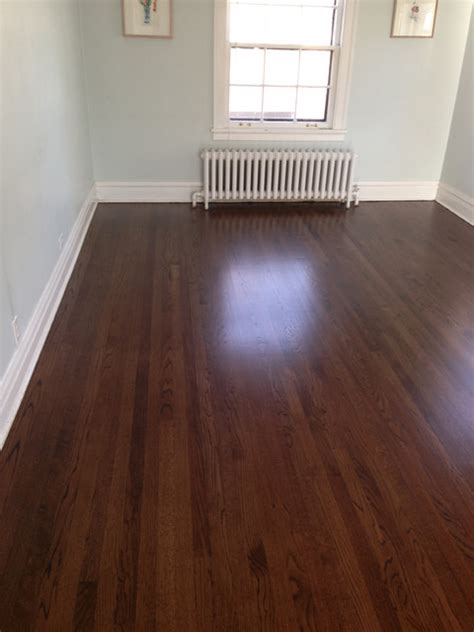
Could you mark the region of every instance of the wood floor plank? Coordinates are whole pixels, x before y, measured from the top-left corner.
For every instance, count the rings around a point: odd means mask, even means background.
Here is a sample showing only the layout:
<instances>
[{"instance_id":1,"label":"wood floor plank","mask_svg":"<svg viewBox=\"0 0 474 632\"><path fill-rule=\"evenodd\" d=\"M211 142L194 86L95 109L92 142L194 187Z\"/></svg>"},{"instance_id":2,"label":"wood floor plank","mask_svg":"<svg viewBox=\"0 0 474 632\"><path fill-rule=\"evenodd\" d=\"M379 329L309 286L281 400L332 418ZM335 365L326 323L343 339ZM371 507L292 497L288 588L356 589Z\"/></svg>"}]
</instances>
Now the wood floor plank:
<instances>
[{"instance_id":1,"label":"wood floor plank","mask_svg":"<svg viewBox=\"0 0 474 632\"><path fill-rule=\"evenodd\" d=\"M54 631L267 632L465 631L474 628L474 400L473 396L474 316L472 228L438 205L427 203L370 203L348 212L334 206L309 205L218 207L209 214L185 205L100 204L23 402L0 457L0 629L4 632Z\"/></svg>"}]
</instances>

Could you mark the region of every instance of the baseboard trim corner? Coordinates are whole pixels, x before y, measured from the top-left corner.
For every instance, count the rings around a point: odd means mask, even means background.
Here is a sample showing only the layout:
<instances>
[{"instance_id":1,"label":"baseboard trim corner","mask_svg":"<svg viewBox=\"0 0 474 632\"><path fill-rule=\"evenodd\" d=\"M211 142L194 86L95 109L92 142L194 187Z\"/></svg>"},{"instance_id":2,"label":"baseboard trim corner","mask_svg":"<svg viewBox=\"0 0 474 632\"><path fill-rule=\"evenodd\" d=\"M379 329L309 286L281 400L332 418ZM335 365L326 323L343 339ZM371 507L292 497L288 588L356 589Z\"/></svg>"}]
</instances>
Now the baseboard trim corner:
<instances>
[{"instance_id":1,"label":"baseboard trim corner","mask_svg":"<svg viewBox=\"0 0 474 632\"><path fill-rule=\"evenodd\" d=\"M189 182L185 181L175 182L126 182L117 181L113 182L96 182L97 198L99 202L136 203L191 203L192 194L196 191L203 187L200 182Z\"/></svg>"},{"instance_id":2,"label":"baseboard trim corner","mask_svg":"<svg viewBox=\"0 0 474 632\"><path fill-rule=\"evenodd\" d=\"M15 418L21 403L63 295L72 272L97 205L96 188L94 184L83 204L49 279L41 295L31 318L5 372L0 384L0 449L2 449Z\"/></svg>"},{"instance_id":3,"label":"baseboard trim corner","mask_svg":"<svg viewBox=\"0 0 474 632\"><path fill-rule=\"evenodd\" d=\"M457 189L440 181L436 197L436 201L443 206L471 225L474 225L474 199L469 197Z\"/></svg>"}]
</instances>

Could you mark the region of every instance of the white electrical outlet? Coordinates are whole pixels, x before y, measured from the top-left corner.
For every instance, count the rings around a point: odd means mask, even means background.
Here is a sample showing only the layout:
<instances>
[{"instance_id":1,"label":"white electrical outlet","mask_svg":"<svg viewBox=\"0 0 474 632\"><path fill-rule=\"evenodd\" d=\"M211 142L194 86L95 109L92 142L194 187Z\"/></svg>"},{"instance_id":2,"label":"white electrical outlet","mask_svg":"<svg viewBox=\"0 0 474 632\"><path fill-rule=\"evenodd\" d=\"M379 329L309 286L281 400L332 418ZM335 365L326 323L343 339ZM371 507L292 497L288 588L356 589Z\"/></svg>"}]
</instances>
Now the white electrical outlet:
<instances>
[{"instance_id":1,"label":"white electrical outlet","mask_svg":"<svg viewBox=\"0 0 474 632\"><path fill-rule=\"evenodd\" d=\"M59 246L60 251L62 251L63 247L63 243L64 239L63 234L62 232L59 236L58 240Z\"/></svg>"},{"instance_id":2,"label":"white electrical outlet","mask_svg":"<svg viewBox=\"0 0 474 632\"><path fill-rule=\"evenodd\" d=\"M12 324L13 332L16 344L18 345L20 340L20 331L18 322L18 318L19 317L15 316L12 321Z\"/></svg>"}]
</instances>

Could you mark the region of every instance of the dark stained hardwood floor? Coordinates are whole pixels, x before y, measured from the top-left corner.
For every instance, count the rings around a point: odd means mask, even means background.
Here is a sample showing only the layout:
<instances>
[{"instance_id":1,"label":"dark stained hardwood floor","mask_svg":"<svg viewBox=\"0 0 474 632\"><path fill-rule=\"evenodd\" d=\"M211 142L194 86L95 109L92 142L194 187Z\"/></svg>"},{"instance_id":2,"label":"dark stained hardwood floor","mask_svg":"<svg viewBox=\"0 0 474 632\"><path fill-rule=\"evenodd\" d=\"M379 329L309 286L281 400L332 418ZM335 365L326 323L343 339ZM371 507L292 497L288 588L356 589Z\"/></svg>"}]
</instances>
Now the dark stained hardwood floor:
<instances>
[{"instance_id":1,"label":"dark stained hardwood floor","mask_svg":"<svg viewBox=\"0 0 474 632\"><path fill-rule=\"evenodd\" d=\"M347 213L339 207L310 206L221 208L208 213L182 205L100 205L25 398L0 457L0 631L236 632L375 631L469 632L474 628L473 537L474 430L473 399L473 229L435 203L372 203Z\"/></svg>"}]
</instances>

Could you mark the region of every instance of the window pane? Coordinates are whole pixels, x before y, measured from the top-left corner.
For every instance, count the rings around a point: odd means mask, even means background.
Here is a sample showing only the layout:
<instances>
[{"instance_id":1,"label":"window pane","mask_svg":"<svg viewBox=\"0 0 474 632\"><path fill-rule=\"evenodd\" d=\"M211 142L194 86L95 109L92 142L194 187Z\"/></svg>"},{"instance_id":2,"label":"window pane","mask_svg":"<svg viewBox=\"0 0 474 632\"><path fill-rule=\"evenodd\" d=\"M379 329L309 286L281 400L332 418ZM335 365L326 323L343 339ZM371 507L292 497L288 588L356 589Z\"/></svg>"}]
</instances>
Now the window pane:
<instances>
[{"instance_id":1,"label":"window pane","mask_svg":"<svg viewBox=\"0 0 474 632\"><path fill-rule=\"evenodd\" d=\"M294 6L288 3L282 4L267 4L237 3L230 4L230 42L237 43L247 43L325 45L332 44L333 34L334 8L307 6L301 6L301 2Z\"/></svg>"},{"instance_id":2,"label":"window pane","mask_svg":"<svg viewBox=\"0 0 474 632\"><path fill-rule=\"evenodd\" d=\"M269 7L265 7L267 11L266 22L266 32L262 35L265 43L272 44L298 44L301 39L301 8L289 6L273 6Z\"/></svg>"},{"instance_id":3,"label":"window pane","mask_svg":"<svg viewBox=\"0 0 474 632\"><path fill-rule=\"evenodd\" d=\"M331 51L317 51L303 50L301 52L299 84L309 86L325 86L329 85L330 77Z\"/></svg>"},{"instance_id":4,"label":"window pane","mask_svg":"<svg viewBox=\"0 0 474 632\"><path fill-rule=\"evenodd\" d=\"M264 119L279 120L293 120L294 118L296 92L296 88L276 88L266 87L264 90L264 110L263 115Z\"/></svg>"},{"instance_id":5,"label":"window pane","mask_svg":"<svg viewBox=\"0 0 474 632\"><path fill-rule=\"evenodd\" d=\"M328 95L328 90L319 88L299 88L298 95L296 118L299 120L312 120L321 121L326 119L326 106Z\"/></svg>"},{"instance_id":6,"label":"window pane","mask_svg":"<svg viewBox=\"0 0 474 632\"><path fill-rule=\"evenodd\" d=\"M332 7L336 4L336 0L242 0L242 4L255 4L259 5L263 4L268 5L284 5L305 6L313 6ZM239 0L231 0L236 3L239 3Z\"/></svg>"},{"instance_id":7,"label":"window pane","mask_svg":"<svg viewBox=\"0 0 474 632\"><path fill-rule=\"evenodd\" d=\"M268 7L259 5L241 4L231 3L230 8L229 41L237 43L265 43L265 23Z\"/></svg>"},{"instance_id":8,"label":"window pane","mask_svg":"<svg viewBox=\"0 0 474 632\"><path fill-rule=\"evenodd\" d=\"M263 82L263 73L264 51L261 49L231 48L230 75L230 84L257 84L261 85Z\"/></svg>"},{"instance_id":9,"label":"window pane","mask_svg":"<svg viewBox=\"0 0 474 632\"><path fill-rule=\"evenodd\" d=\"M301 27L298 43L305 45L332 45L333 33L334 10L330 9L310 7L305 7L301 9L302 14Z\"/></svg>"},{"instance_id":10,"label":"window pane","mask_svg":"<svg viewBox=\"0 0 474 632\"><path fill-rule=\"evenodd\" d=\"M276 85L296 85L298 81L298 64L299 52L296 50L287 50L267 49L266 53L265 68L265 84Z\"/></svg>"},{"instance_id":11,"label":"window pane","mask_svg":"<svg viewBox=\"0 0 474 632\"><path fill-rule=\"evenodd\" d=\"M256 87L231 86L229 96L229 111L231 119L260 119L261 109L262 88Z\"/></svg>"}]
</instances>

